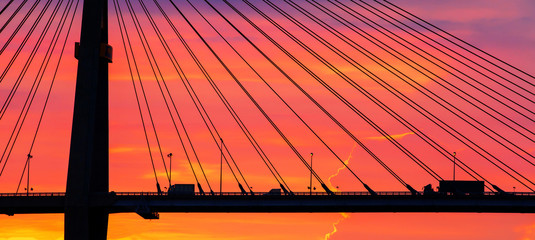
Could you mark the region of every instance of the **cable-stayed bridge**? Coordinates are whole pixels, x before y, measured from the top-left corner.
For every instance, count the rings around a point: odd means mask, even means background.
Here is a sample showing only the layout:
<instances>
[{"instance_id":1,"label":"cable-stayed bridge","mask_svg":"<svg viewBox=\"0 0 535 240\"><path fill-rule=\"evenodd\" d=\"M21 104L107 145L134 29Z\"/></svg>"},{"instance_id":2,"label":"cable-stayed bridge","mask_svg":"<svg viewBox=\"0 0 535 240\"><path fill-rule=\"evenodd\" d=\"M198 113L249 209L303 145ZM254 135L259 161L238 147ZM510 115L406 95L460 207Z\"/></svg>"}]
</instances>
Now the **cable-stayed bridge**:
<instances>
[{"instance_id":1,"label":"cable-stayed bridge","mask_svg":"<svg viewBox=\"0 0 535 240\"><path fill-rule=\"evenodd\" d=\"M388 1L225 1L221 2L159 1L127 1L82 2L76 1L9 1L2 7L2 63L6 63L1 77L2 103L0 118L6 130L0 177L16 171L13 184L16 193L1 194L0 210L6 214L33 213L66 213L66 238L105 238L108 214L134 211L147 218L156 218L158 212L509 212L533 213L534 209L533 178L533 76L423 20ZM110 192L108 180L109 135L108 66L110 62L124 68L114 77L131 82L137 114L154 182L153 193ZM30 176L38 171L33 167L38 157L33 151L54 85L61 63L74 55L78 60L77 83L66 193L31 193ZM172 144L189 175L180 179L182 183L194 183L197 193L168 194L163 187L172 185L172 154L164 151L167 144ZM271 193L253 189L247 174L259 168L271 178L267 188L279 189ZM360 158L375 163L373 170L367 163L353 167L341 153L340 140L357 150ZM353 192L341 191L331 184L329 172L340 169L348 174L346 183ZM81 37L72 55L63 52L75 43L68 38L83 7ZM20 132L31 124L24 159L15 167L14 147L22 145ZM464 190L462 181L449 181L453 168L453 179L484 183L479 190ZM397 182L406 192L379 192ZM108 39L108 26L116 43L111 49ZM431 185L422 191L423 185L445 183L438 191ZM223 192L223 170L227 188L237 192ZM308 182L288 180L299 175ZM363 138L359 136L370 132L378 136ZM373 175L380 170L385 174L378 179ZM300 193L294 185L310 189ZM33 112L35 122L29 122Z\"/></svg>"}]
</instances>

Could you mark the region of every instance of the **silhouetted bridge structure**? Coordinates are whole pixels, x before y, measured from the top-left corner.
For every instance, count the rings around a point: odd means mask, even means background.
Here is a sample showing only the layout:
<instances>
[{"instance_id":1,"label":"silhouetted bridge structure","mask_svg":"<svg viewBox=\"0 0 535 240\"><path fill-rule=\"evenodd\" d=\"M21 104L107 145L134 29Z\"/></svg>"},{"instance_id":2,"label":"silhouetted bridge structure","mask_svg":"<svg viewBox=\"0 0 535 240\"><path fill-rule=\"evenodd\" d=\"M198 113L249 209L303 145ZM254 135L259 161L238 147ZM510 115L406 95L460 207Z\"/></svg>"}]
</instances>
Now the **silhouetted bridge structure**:
<instances>
[{"instance_id":1,"label":"silhouetted bridge structure","mask_svg":"<svg viewBox=\"0 0 535 240\"><path fill-rule=\"evenodd\" d=\"M135 212L145 218L157 218L159 212L460 212L535 213L535 183L532 172L535 165L535 156L532 151L535 135L532 127L535 122L535 77L499 59L386 1L374 1L380 9L388 9L401 20L396 19L364 1L351 1L350 7L337 0L329 0L329 8L315 0L306 0L307 4L298 4L292 0L278 1L257 1L263 8L248 0L216 3L197 1L139 1L135 8L130 1L84 1L80 42L75 45L78 65L66 193L30 193L30 163L34 141L28 152L17 190L26 174L27 193L0 193L0 214L65 213L65 240L106 239L109 213ZM115 48L124 50L150 157L157 192L109 192L109 140L108 65L112 60L112 49L108 42L108 6L113 8L122 45ZM447 164L453 163L453 177L455 181L455 168L482 184L479 194L425 193L416 191L403 176L394 169L359 138L353 128L340 119L297 79L311 81L349 114L387 141L436 182L444 182L443 173L418 157L424 153L410 150L398 141L387 125L393 123L416 137ZM267 81L266 73L256 69L246 55L254 52L269 68L269 73L277 73L276 80L282 80L309 104L344 137L364 152L410 192L377 192L365 183L369 179L357 174L321 136L301 113ZM228 111L227 118L231 117L285 194L253 192L200 99L188 79L201 74L184 73L181 64L195 63L221 102L220 108ZM249 103L273 130L273 135L286 144L310 175L310 192L293 192L239 116L214 80L223 72L228 83L235 82L247 100L240 99L239 104ZM161 190L154 159L160 155L168 183L171 188L171 153L168 170L143 84L146 80L157 82L163 100L200 193L188 195L169 195ZM252 76L273 93L271 104L293 118L291 127L301 126L330 158L337 160L367 192L332 192L317 169L303 157L305 151L293 144L289 135L268 112L242 81ZM222 184L223 159L228 166L241 192L214 193L174 100L189 97L194 106L212 138L207 137L204 142L212 141L221 155L219 184ZM5 78L26 43L16 44L11 42L40 1L34 1L31 10L16 29L12 20L24 6L26 1L18 5L5 25L12 24L11 36L0 50L0 55L10 45L19 45L0 77L0 82L10 90L0 111L0 121L6 113L41 43L40 39L27 59L18 77ZM498 185L505 187L471 167L473 163L457 157L452 146L445 146L435 139L438 131L457 143L521 186L522 192L503 191ZM30 107L39 85L36 78L27 98L0 160L2 175ZM59 9L64 9L56 31L61 32L65 25L69 25L62 50L67 46L68 35L80 1L58 1L42 34L46 35ZM353 79L356 72L394 100L390 106L360 85L361 79ZM224 59L210 39L217 34L234 54L235 60ZM187 93L172 95L163 77L172 76L183 84ZM390 79L402 80L423 98L419 101L389 83ZM376 121L357 108L366 103L389 118ZM154 78L140 74L137 59L146 59L153 73ZM180 31L187 28L198 40L192 49ZM195 52L201 48L211 53L210 63L204 65ZM169 45L158 26L166 26L175 41ZM192 12L204 28L195 25L178 5ZM293 46L314 61L306 62L293 55ZM158 64L168 60L173 72L163 74ZM33 137L35 141L48 101L47 96ZM380 76L367 68L366 60L388 75ZM243 39L238 44L229 42L222 31L235 33L230 37ZM150 140L151 130L160 154L152 153ZM174 56L173 49L187 50L188 58ZM411 111L404 117L394 106L401 104ZM157 37L147 38L142 28L151 28ZM54 49L61 34L54 35L48 47ZM370 43L364 46L353 40L356 34ZM39 22L52 1L47 1L34 26ZM248 68L234 69L238 56ZM313 192L312 179L321 186L324 192ZM420 129L417 124L432 125L435 132ZM265 49L253 40L257 37L272 48ZM151 13L159 10L161 23L156 23ZM216 74L210 75L211 68L204 66L221 65ZM302 70L301 75L294 76L288 66ZM433 88L427 88L419 79L432 81ZM371 52L370 47L390 57L384 58ZM392 25L390 30L377 23L373 19ZM348 35L336 28L342 26L354 34ZM371 19L352 8L365 9ZM250 69L251 76L240 75L243 69ZM339 83L347 84L345 90L337 92ZM426 47L422 48L405 38L410 38ZM227 26L218 30L211 22ZM241 50L247 54L240 54L238 45L249 46ZM13 1L9 1L0 12L4 12ZM212 29L210 37L201 30ZM327 78L319 72L324 70L330 74ZM144 16L145 24L140 23L138 16ZM374 34L368 34L365 29L375 29ZM27 38L33 34L33 26L27 33ZM416 61L404 54L410 51ZM270 56L271 51L278 51L279 55ZM299 32L294 34L286 29L295 29ZM156 46L163 48L158 51L150 48ZM398 52L391 45L404 49ZM332 57L343 63L331 62ZM356 94L367 102L357 98L351 99ZM419 150L425 145L415 144ZM154 2L147 8L145 2ZM52 90L53 79L47 94ZM488 142L478 142L482 137ZM484 187L493 192L483 192Z\"/></svg>"},{"instance_id":2,"label":"silhouetted bridge structure","mask_svg":"<svg viewBox=\"0 0 535 240\"><path fill-rule=\"evenodd\" d=\"M504 194L486 193L479 195L455 195L451 194L415 195L409 192L377 192L377 196L366 192L337 192L333 195L319 192L313 193L303 192L292 195L269 195L269 193L257 193L253 195L243 195L238 192L226 192L214 195L202 195L198 194L190 196L159 194L155 192L113 192L99 196L94 196L99 199L93 202L94 207L107 209L108 213L117 213L136 212L143 208L147 208L154 212L210 212L214 213L239 212L285 212L289 213L304 212L458 212L487 213L535 213L535 193L529 192L521 192ZM51 213L65 213L65 193L38 193L0 194L0 214Z\"/></svg>"}]
</instances>

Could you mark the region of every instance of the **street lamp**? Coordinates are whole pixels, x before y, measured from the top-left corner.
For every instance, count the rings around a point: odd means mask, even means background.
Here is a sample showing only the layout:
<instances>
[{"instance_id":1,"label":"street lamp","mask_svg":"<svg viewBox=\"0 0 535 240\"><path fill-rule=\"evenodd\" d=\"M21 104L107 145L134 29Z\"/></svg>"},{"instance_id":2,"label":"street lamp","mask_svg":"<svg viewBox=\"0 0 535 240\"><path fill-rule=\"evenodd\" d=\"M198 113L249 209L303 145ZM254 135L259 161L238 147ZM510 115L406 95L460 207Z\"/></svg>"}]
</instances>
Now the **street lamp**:
<instances>
[{"instance_id":1,"label":"street lamp","mask_svg":"<svg viewBox=\"0 0 535 240\"><path fill-rule=\"evenodd\" d=\"M169 157L169 187L171 187L172 170L172 158L173 154L171 153L167 154L167 157Z\"/></svg>"},{"instance_id":2,"label":"street lamp","mask_svg":"<svg viewBox=\"0 0 535 240\"><path fill-rule=\"evenodd\" d=\"M27 173L27 185L26 189L27 191L27 195L29 195L30 187L29 188L30 176L30 159L34 157L30 154L28 154L27 157L28 166ZM32 188L31 190L33 190Z\"/></svg>"},{"instance_id":3,"label":"street lamp","mask_svg":"<svg viewBox=\"0 0 535 240\"><path fill-rule=\"evenodd\" d=\"M221 155L220 160L220 195L222 195L222 167L224 154L223 153L223 145L224 143L222 138L220 138L220 143L221 141L220 147L220 151ZM230 169L230 166L229 167Z\"/></svg>"},{"instance_id":4,"label":"street lamp","mask_svg":"<svg viewBox=\"0 0 535 240\"><path fill-rule=\"evenodd\" d=\"M453 181L455 181L455 174L456 158L456 152L453 152Z\"/></svg>"},{"instance_id":5,"label":"street lamp","mask_svg":"<svg viewBox=\"0 0 535 240\"><path fill-rule=\"evenodd\" d=\"M312 170L313 158L313 153L311 153L310 156L311 161L310 162L310 184L309 182L310 195L312 195L312 174L313 168Z\"/></svg>"}]
</instances>

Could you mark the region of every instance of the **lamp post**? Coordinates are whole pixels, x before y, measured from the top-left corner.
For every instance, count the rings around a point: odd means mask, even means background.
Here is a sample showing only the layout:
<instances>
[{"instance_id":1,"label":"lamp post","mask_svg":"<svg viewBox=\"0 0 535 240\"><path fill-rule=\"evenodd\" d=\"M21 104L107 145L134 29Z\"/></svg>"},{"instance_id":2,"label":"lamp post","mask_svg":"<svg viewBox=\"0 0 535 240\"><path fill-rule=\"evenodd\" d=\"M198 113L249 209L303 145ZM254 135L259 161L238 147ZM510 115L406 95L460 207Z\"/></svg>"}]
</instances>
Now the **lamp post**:
<instances>
[{"instance_id":1,"label":"lamp post","mask_svg":"<svg viewBox=\"0 0 535 240\"><path fill-rule=\"evenodd\" d=\"M456 158L456 152L453 152L453 181L455 181L455 174Z\"/></svg>"},{"instance_id":2,"label":"lamp post","mask_svg":"<svg viewBox=\"0 0 535 240\"><path fill-rule=\"evenodd\" d=\"M172 158L173 154L171 153L167 154L167 157L169 157L169 189L171 186L172 170Z\"/></svg>"},{"instance_id":3,"label":"lamp post","mask_svg":"<svg viewBox=\"0 0 535 240\"><path fill-rule=\"evenodd\" d=\"M26 186L27 195L29 195L30 187L29 188L30 176L30 159L34 157L30 154L28 154L27 157L28 166L27 173L27 188Z\"/></svg>"},{"instance_id":4,"label":"lamp post","mask_svg":"<svg viewBox=\"0 0 535 240\"><path fill-rule=\"evenodd\" d=\"M313 153L311 153L310 158L311 159L310 163L311 161L310 166L310 181L309 183L310 195L312 195L312 171L313 157Z\"/></svg>"},{"instance_id":5,"label":"lamp post","mask_svg":"<svg viewBox=\"0 0 535 240\"><path fill-rule=\"evenodd\" d=\"M223 140L221 137L220 140L221 141L220 148L221 155L220 162L220 195L222 195L222 170L223 156L224 158L223 151Z\"/></svg>"}]
</instances>

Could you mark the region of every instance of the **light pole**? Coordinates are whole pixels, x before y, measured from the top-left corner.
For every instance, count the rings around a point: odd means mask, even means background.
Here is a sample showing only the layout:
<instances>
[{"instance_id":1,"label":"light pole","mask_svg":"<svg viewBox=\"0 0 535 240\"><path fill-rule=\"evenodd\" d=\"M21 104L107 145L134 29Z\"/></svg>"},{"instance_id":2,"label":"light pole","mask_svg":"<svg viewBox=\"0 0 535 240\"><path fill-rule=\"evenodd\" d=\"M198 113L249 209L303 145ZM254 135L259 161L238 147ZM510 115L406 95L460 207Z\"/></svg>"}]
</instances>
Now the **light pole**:
<instances>
[{"instance_id":1,"label":"light pole","mask_svg":"<svg viewBox=\"0 0 535 240\"><path fill-rule=\"evenodd\" d=\"M223 151L223 140L221 137L220 140L221 141L220 148L221 155L220 162L220 195L222 195L222 170L223 156L224 158Z\"/></svg>"},{"instance_id":2,"label":"light pole","mask_svg":"<svg viewBox=\"0 0 535 240\"><path fill-rule=\"evenodd\" d=\"M456 158L456 152L453 152L453 181L455 181L455 172Z\"/></svg>"},{"instance_id":3,"label":"light pole","mask_svg":"<svg viewBox=\"0 0 535 240\"><path fill-rule=\"evenodd\" d=\"M173 154L171 153L170 153L166 156L169 157L169 189L171 186L172 170L172 158Z\"/></svg>"},{"instance_id":4,"label":"light pole","mask_svg":"<svg viewBox=\"0 0 535 240\"><path fill-rule=\"evenodd\" d=\"M312 170L313 158L313 154L312 152L310 157L311 159L310 163L311 161L310 166L310 181L309 183L310 195L312 195Z\"/></svg>"},{"instance_id":5,"label":"light pole","mask_svg":"<svg viewBox=\"0 0 535 240\"><path fill-rule=\"evenodd\" d=\"M27 188L26 186L27 195L29 195L30 187L29 188L30 176L30 159L34 157L30 154L28 154L27 157L28 166L27 171Z\"/></svg>"}]
</instances>

